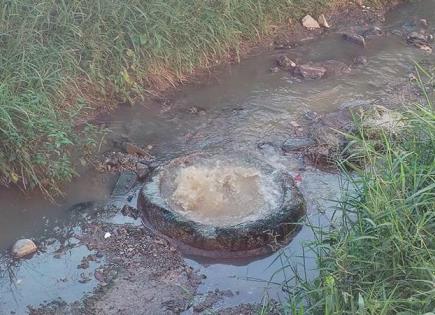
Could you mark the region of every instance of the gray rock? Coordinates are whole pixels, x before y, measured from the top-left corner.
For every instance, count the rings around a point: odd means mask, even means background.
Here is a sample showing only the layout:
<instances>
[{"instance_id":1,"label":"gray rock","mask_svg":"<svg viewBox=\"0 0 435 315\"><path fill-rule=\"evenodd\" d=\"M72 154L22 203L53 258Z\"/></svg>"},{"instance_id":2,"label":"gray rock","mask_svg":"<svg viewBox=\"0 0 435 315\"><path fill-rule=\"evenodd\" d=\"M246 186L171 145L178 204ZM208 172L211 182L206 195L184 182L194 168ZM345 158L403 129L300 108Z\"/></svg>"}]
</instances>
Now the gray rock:
<instances>
[{"instance_id":1,"label":"gray rock","mask_svg":"<svg viewBox=\"0 0 435 315\"><path fill-rule=\"evenodd\" d=\"M113 156L106 158L104 163L109 166L112 167L118 166L119 162L119 158L115 157L116 156Z\"/></svg>"},{"instance_id":2,"label":"gray rock","mask_svg":"<svg viewBox=\"0 0 435 315\"><path fill-rule=\"evenodd\" d=\"M126 195L131 189L136 182L137 175L133 172L130 171L121 173L115 186L112 192L112 197L118 197Z\"/></svg>"},{"instance_id":3,"label":"gray rock","mask_svg":"<svg viewBox=\"0 0 435 315\"><path fill-rule=\"evenodd\" d=\"M136 166L136 170L137 178L140 180L144 180L149 173L150 172L150 168L146 165L142 163L137 163Z\"/></svg>"},{"instance_id":4,"label":"gray rock","mask_svg":"<svg viewBox=\"0 0 435 315\"><path fill-rule=\"evenodd\" d=\"M13 245L12 250L13 255L17 258L21 258L27 256L36 252L37 251L37 247L35 243L32 240L28 239L20 239Z\"/></svg>"},{"instance_id":5,"label":"gray rock","mask_svg":"<svg viewBox=\"0 0 435 315\"><path fill-rule=\"evenodd\" d=\"M368 63L368 61L366 57L364 56L358 56L354 58L353 63L356 65L364 65Z\"/></svg>"},{"instance_id":6,"label":"gray rock","mask_svg":"<svg viewBox=\"0 0 435 315\"><path fill-rule=\"evenodd\" d=\"M382 29L380 27L376 26L372 26L362 31L362 35L364 38L377 37L382 36L384 33Z\"/></svg>"},{"instance_id":7,"label":"gray rock","mask_svg":"<svg viewBox=\"0 0 435 315\"><path fill-rule=\"evenodd\" d=\"M289 139L288 139L283 143L281 149L285 152L289 152L299 150L309 146L315 144L314 140L310 138L291 138Z\"/></svg>"},{"instance_id":8,"label":"gray rock","mask_svg":"<svg viewBox=\"0 0 435 315\"><path fill-rule=\"evenodd\" d=\"M296 67L296 63L290 59L290 58L284 55L277 58L277 62L278 66L284 69L288 70L292 69Z\"/></svg>"},{"instance_id":9,"label":"gray rock","mask_svg":"<svg viewBox=\"0 0 435 315\"><path fill-rule=\"evenodd\" d=\"M306 64L300 65L296 67L296 73L300 75L302 78L307 79L319 79L323 77L326 73L327 69L324 67L316 64L310 63L311 64Z\"/></svg>"},{"instance_id":10,"label":"gray rock","mask_svg":"<svg viewBox=\"0 0 435 315\"><path fill-rule=\"evenodd\" d=\"M351 68L346 64L342 62L335 60L328 60L321 63L319 64L327 70L327 75L338 75L347 74L351 72Z\"/></svg>"},{"instance_id":11,"label":"gray rock","mask_svg":"<svg viewBox=\"0 0 435 315\"><path fill-rule=\"evenodd\" d=\"M428 27L428 21L425 19L420 19L420 24L424 27Z\"/></svg>"},{"instance_id":12,"label":"gray rock","mask_svg":"<svg viewBox=\"0 0 435 315\"><path fill-rule=\"evenodd\" d=\"M416 32L410 32L412 33L408 34L407 39L409 42L420 41L426 42L427 40L427 36L424 34Z\"/></svg>"},{"instance_id":13,"label":"gray rock","mask_svg":"<svg viewBox=\"0 0 435 315\"><path fill-rule=\"evenodd\" d=\"M426 35L422 33L415 32L411 32L407 37L407 42L408 44L425 51L431 54L432 50L432 49L429 43L429 42L433 37L430 36L432 35Z\"/></svg>"},{"instance_id":14,"label":"gray rock","mask_svg":"<svg viewBox=\"0 0 435 315\"><path fill-rule=\"evenodd\" d=\"M365 38L362 36L358 34L352 33L343 33L342 35L343 39L344 39L348 41L361 46L364 47L366 46Z\"/></svg>"},{"instance_id":15,"label":"gray rock","mask_svg":"<svg viewBox=\"0 0 435 315\"><path fill-rule=\"evenodd\" d=\"M320 115L316 112L310 110L306 110L308 111L304 112L304 117L309 120L312 121L318 121L316 120L320 119Z\"/></svg>"},{"instance_id":16,"label":"gray rock","mask_svg":"<svg viewBox=\"0 0 435 315\"><path fill-rule=\"evenodd\" d=\"M404 117L398 111L391 110L379 105L375 105L365 110L361 110L359 114L360 114L362 121L362 125L365 133L368 138L373 139L381 139L384 133L389 134L397 136L400 134L405 126Z\"/></svg>"},{"instance_id":17,"label":"gray rock","mask_svg":"<svg viewBox=\"0 0 435 315\"><path fill-rule=\"evenodd\" d=\"M402 37L403 35L402 31L397 29L395 29L391 31L392 34L397 36Z\"/></svg>"},{"instance_id":18,"label":"gray rock","mask_svg":"<svg viewBox=\"0 0 435 315\"><path fill-rule=\"evenodd\" d=\"M344 133L350 133L354 127L352 117L352 112L348 109L346 109L324 115L310 127L310 137L314 139L316 143L314 145L307 147L306 154L307 157L318 166L327 166L334 165L348 143Z\"/></svg>"}]
</instances>

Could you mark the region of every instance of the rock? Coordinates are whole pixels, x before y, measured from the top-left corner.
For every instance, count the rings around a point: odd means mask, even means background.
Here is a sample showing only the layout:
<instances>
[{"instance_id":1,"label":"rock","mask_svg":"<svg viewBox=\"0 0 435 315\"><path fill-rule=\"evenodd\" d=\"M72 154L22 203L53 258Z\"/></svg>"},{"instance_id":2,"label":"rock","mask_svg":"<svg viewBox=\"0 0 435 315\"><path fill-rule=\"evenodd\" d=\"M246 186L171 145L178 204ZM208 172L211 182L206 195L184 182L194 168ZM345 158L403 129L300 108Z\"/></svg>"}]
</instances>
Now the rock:
<instances>
[{"instance_id":1,"label":"rock","mask_svg":"<svg viewBox=\"0 0 435 315\"><path fill-rule=\"evenodd\" d=\"M327 75L336 75L347 74L351 72L351 68L346 64L342 62L335 60L328 60L323 62L322 61L321 66L324 67L327 71Z\"/></svg>"},{"instance_id":2,"label":"rock","mask_svg":"<svg viewBox=\"0 0 435 315\"><path fill-rule=\"evenodd\" d=\"M358 56L354 58L353 63L356 65L364 65L368 63L368 61L366 57L364 56Z\"/></svg>"},{"instance_id":3,"label":"rock","mask_svg":"<svg viewBox=\"0 0 435 315\"><path fill-rule=\"evenodd\" d=\"M191 106L188 110L189 113L194 114L205 114L206 110L203 108L196 106ZM147 147L148 150L151 150L153 146L149 145Z\"/></svg>"},{"instance_id":4,"label":"rock","mask_svg":"<svg viewBox=\"0 0 435 315\"><path fill-rule=\"evenodd\" d=\"M324 67L318 65L312 64L304 64L296 67L296 73L298 74L305 79L319 79L323 77L326 73L327 69Z\"/></svg>"},{"instance_id":5,"label":"rock","mask_svg":"<svg viewBox=\"0 0 435 315\"><path fill-rule=\"evenodd\" d=\"M397 29L395 29L391 31L392 34L397 36L402 37L403 35L402 31Z\"/></svg>"},{"instance_id":6,"label":"rock","mask_svg":"<svg viewBox=\"0 0 435 315\"><path fill-rule=\"evenodd\" d=\"M306 28L311 30L314 29L319 29L320 27L319 23L312 17L310 15L306 15L302 20L302 25Z\"/></svg>"},{"instance_id":7,"label":"rock","mask_svg":"<svg viewBox=\"0 0 435 315\"><path fill-rule=\"evenodd\" d=\"M424 27L428 27L428 23L426 19L420 19L420 24Z\"/></svg>"},{"instance_id":8,"label":"rock","mask_svg":"<svg viewBox=\"0 0 435 315\"><path fill-rule=\"evenodd\" d=\"M366 46L365 38L363 36L353 33L343 33L342 36L344 39L348 41L361 46L364 47Z\"/></svg>"},{"instance_id":9,"label":"rock","mask_svg":"<svg viewBox=\"0 0 435 315\"><path fill-rule=\"evenodd\" d=\"M116 183L111 195L113 197L118 197L126 195L134 185L136 182L137 176L135 172L128 171L126 172L121 173Z\"/></svg>"},{"instance_id":10,"label":"rock","mask_svg":"<svg viewBox=\"0 0 435 315\"><path fill-rule=\"evenodd\" d=\"M355 2L358 6L363 7L364 5L364 0L355 0Z\"/></svg>"},{"instance_id":11,"label":"rock","mask_svg":"<svg viewBox=\"0 0 435 315\"><path fill-rule=\"evenodd\" d=\"M136 170L137 178L140 180L144 180L150 171L150 168L146 165L142 163L137 163L136 166Z\"/></svg>"},{"instance_id":12,"label":"rock","mask_svg":"<svg viewBox=\"0 0 435 315\"><path fill-rule=\"evenodd\" d=\"M305 151L306 157L319 167L323 166L328 167L334 164L341 155L348 142L344 134L350 133L354 129L353 120L353 116L350 110L346 109L324 115L313 124L310 126L310 138L315 139L315 145L308 146Z\"/></svg>"},{"instance_id":13,"label":"rock","mask_svg":"<svg viewBox=\"0 0 435 315\"><path fill-rule=\"evenodd\" d=\"M324 14L321 14L318 19L318 23L323 27L329 29L330 27L329 23L328 23Z\"/></svg>"},{"instance_id":14,"label":"rock","mask_svg":"<svg viewBox=\"0 0 435 315\"><path fill-rule=\"evenodd\" d=\"M296 67L296 63L290 59L290 58L284 55L277 58L277 62L278 66L284 69L288 70L292 69Z\"/></svg>"},{"instance_id":15,"label":"rock","mask_svg":"<svg viewBox=\"0 0 435 315\"><path fill-rule=\"evenodd\" d=\"M315 144L314 140L310 138L291 138L289 139L288 139L283 143L281 147L284 152L289 152L299 150L301 149Z\"/></svg>"},{"instance_id":16,"label":"rock","mask_svg":"<svg viewBox=\"0 0 435 315\"><path fill-rule=\"evenodd\" d=\"M100 282L105 282L105 277L103 272L97 269L94 273L94 277Z\"/></svg>"},{"instance_id":17,"label":"rock","mask_svg":"<svg viewBox=\"0 0 435 315\"><path fill-rule=\"evenodd\" d=\"M416 46L416 47L422 50L427 52L428 53L432 53L432 49L429 45L419 44L417 45Z\"/></svg>"},{"instance_id":18,"label":"rock","mask_svg":"<svg viewBox=\"0 0 435 315\"><path fill-rule=\"evenodd\" d=\"M274 143L270 142L261 142L257 144L257 148L263 152L267 154L279 154L279 147L277 147Z\"/></svg>"},{"instance_id":19,"label":"rock","mask_svg":"<svg viewBox=\"0 0 435 315\"><path fill-rule=\"evenodd\" d=\"M362 36L365 38L375 37L382 36L384 33L382 29L380 27L376 26L372 26L362 32Z\"/></svg>"},{"instance_id":20,"label":"rock","mask_svg":"<svg viewBox=\"0 0 435 315\"><path fill-rule=\"evenodd\" d=\"M78 281L79 283L84 284L92 280L89 276L84 273L81 273L80 275L80 279Z\"/></svg>"},{"instance_id":21,"label":"rock","mask_svg":"<svg viewBox=\"0 0 435 315\"><path fill-rule=\"evenodd\" d=\"M36 252L37 251L37 247L35 243L32 240L28 239L22 239L17 241L15 241L17 242L13 245L12 250L13 255L17 258L21 258L27 256Z\"/></svg>"},{"instance_id":22,"label":"rock","mask_svg":"<svg viewBox=\"0 0 435 315\"><path fill-rule=\"evenodd\" d=\"M121 208L121 213L126 216L128 216L136 220L139 216L139 212L138 209L135 208L128 205L124 205L122 209Z\"/></svg>"},{"instance_id":23,"label":"rock","mask_svg":"<svg viewBox=\"0 0 435 315\"><path fill-rule=\"evenodd\" d=\"M431 35L426 35L421 33L415 32L411 32L407 37L407 42L409 45L413 45L415 47L423 50L429 53L432 53L432 49L430 45L429 46L429 42L431 39Z\"/></svg>"},{"instance_id":24,"label":"rock","mask_svg":"<svg viewBox=\"0 0 435 315\"><path fill-rule=\"evenodd\" d=\"M82 259L80 265L77 266L78 269L85 269L89 268L90 264L88 260L87 261L86 257L82 257L84 258Z\"/></svg>"},{"instance_id":25,"label":"rock","mask_svg":"<svg viewBox=\"0 0 435 315\"><path fill-rule=\"evenodd\" d=\"M109 166L112 167L114 167L118 165L119 163L119 159L116 157L113 156L111 157L106 158L104 163Z\"/></svg>"},{"instance_id":26,"label":"rock","mask_svg":"<svg viewBox=\"0 0 435 315\"><path fill-rule=\"evenodd\" d=\"M408 42L412 42L410 43L417 41L427 42L427 36L421 33L415 32L411 32L407 37Z\"/></svg>"},{"instance_id":27,"label":"rock","mask_svg":"<svg viewBox=\"0 0 435 315\"><path fill-rule=\"evenodd\" d=\"M294 42L292 42L286 39L285 40L281 40L277 39L279 40L275 40L273 44L275 49L288 49L295 48L298 44Z\"/></svg>"},{"instance_id":28,"label":"rock","mask_svg":"<svg viewBox=\"0 0 435 315\"><path fill-rule=\"evenodd\" d=\"M379 105L377 105L365 110L361 111L360 115L364 132L369 139L378 139L382 138L382 133L387 133L395 136L399 135L405 125L402 114L398 112L391 110Z\"/></svg>"},{"instance_id":29,"label":"rock","mask_svg":"<svg viewBox=\"0 0 435 315\"><path fill-rule=\"evenodd\" d=\"M320 115L316 112L309 110L308 110L304 112L304 117L309 120L314 122L320 119Z\"/></svg>"},{"instance_id":30,"label":"rock","mask_svg":"<svg viewBox=\"0 0 435 315\"><path fill-rule=\"evenodd\" d=\"M418 80L415 74L411 73L408 75L409 80L412 82L416 82Z\"/></svg>"}]
</instances>

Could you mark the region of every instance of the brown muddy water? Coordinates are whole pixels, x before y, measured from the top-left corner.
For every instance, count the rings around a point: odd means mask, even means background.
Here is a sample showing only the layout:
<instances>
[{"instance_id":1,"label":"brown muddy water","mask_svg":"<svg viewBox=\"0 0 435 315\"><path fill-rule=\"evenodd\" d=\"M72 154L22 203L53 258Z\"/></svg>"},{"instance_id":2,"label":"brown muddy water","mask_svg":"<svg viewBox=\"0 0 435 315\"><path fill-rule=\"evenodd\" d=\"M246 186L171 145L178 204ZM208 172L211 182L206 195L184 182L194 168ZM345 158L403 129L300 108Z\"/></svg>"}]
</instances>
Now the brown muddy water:
<instances>
[{"instance_id":1,"label":"brown muddy water","mask_svg":"<svg viewBox=\"0 0 435 315\"><path fill-rule=\"evenodd\" d=\"M426 0L400 6L390 13L383 28L387 35L369 40L365 49L344 41L332 32L315 41L305 41L301 46L285 51L271 51L247 58L239 64L220 68L207 82L184 87L169 104L149 103L142 106L119 108L108 122L113 138L123 136L138 144L153 145L152 154L162 160L201 150L243 151L262 158L274 166L300 176L299 186L308 204L307 222L320 226L328 224L334 214L344 180L339 175L304 166L300 158L284 155L272 146L257 147L261 143L281 143L293 135L290 125L303 127L305 113L314 111L320 114L351 106L366 104L399 105L404 101L404 92L396 87L407 81L415 61L435 65L434 54L430 55L407 45L403 39L390 32L394 30L414 27L412 21L426 18L434 34L435 16L435 0ZM67 302L79 300L84 294L92 291L96 284L92 274L97 267L104 263L104 259L92 262L88 270L76 269L82 258L90 253L74 236L79 233L81 224L93 216L98 205L107 203L116 180L115 176L86 172L66 188L66 197L54 206L36 193L24 195L12 189L0 190L0 314L27 313L27 305L36 306L59 298ZM222 302L225 306L260 301L265 294L278 299L283 297L281 283L294 281L289 267L282 269L290 263L312 279L316 275L315 262L310 253L304 251L302 245L315 239L308 223L285 249L269 256L246 260L215 260L198 257L186 257L187 262L207 276L198 290L201 294L215 289L232 290L235 294ZM271 73L267 70L272 66L277 55L287 53L294 59L303 62L333 59L350 64L356 56L365 55L369 61L366 65L355 67L350 74L313 81L300 81L289 76L286 72ZM12 261L6 259L6 254L15 240L24 237L36 239L44 250L28 260ZM112 222L137 224L141 223L118 214L108 214L107 219ZM180 190L180 196L187 197Z\"/></svg>"}]
</instances>

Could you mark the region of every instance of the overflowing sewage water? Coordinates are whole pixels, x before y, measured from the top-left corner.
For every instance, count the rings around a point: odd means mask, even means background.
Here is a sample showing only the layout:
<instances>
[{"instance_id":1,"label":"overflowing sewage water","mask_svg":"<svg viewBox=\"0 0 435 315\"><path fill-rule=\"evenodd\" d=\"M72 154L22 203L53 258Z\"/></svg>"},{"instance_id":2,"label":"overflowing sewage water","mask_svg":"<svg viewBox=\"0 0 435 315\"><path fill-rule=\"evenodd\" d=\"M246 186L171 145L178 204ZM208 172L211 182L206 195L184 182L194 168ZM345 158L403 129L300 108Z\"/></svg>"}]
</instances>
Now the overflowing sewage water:
<instances>
[{"instance_id":1,"label":"overflowing sewage water","mask_svg":"<svg viewBox=\"0 0 435 315\"><path fill-rule=\"evenodd\" d=\"M281 143L294 134L290 126L297 127L306 112L325 113L351 106L365 104L400 104L406 98L401 87L414 67L414 61L434 65L434 56L407 45L403 39L393 34L371 39L365 49L349 43L333 33L314 41L307 41L295 48L281 52L272 51L249 57L239 64L220 68L217 75L200 85L193 84L184 88L178 93L175 101L169 104L151 103L134 107L122 107L113 114L108 124L114 136L128 137L132 142L153 146L152 152L157 158L166 159L200 150L225 149L229 151L247 150L278 168L300 177L299 186L307 202L307 220L314 225L326 225L335 213L336 201L340 196L340 187L345 181L338 175L306 167L300 159L286 156L272 148L258 150L259 143ZM95 280L84 281L102 261L93 263L90 269L85 271L76 268L82 258L90 252L73 237L92 213L93 205L107 201L116 180L113 176L87 172L67 187L65 198L54 205L35 192L26 195L12 189L0 189L0 314L25 313L29 304L34 306L59 298L67 302L76 301L95 287ZM282 268L290 263L297 268L304 267L308 278L316 276L314 258L304 251L302 244L315 238L309 226L305 226L284 250L269 256L248 260L217 261L198 257L186 257L187 262L208 276L199 289L200 294L217 289L229 289L238 294L224 301L226 305L260 301L265 293L276 299L281 288L278 284L294 281ZM255 170L227 165L212 167L191 167L180 171L176 177L177 187L173 192L173 201L181 211L198 220L207 220L212 215L223 214L221 224L225 224L229 214L232 220L244 217L263 203L261 177ZM268 70L279 53L289 54L293 59L306 62L335 59L349 64L356 56L365 55L369 61L366 65L354 68L350 74L314 81L297 81L285 72L271 73ZM432 30L435 23L435 0L426 0L400 6L388 15L384 30L389 31L406 27L413 21L426 18ZM44 240L44 251L31 259L11 262L4 259L6 253L15 240L23 237ZM220 202L215 199L231 191L242 192L245 199L230 199ZM112 221L121 222L128 220L118 216ZM205 188L201 184L204 180L213 184ZM251 207L240 207L248 202Z\"/></svg>"},{"instance_id":2,"label":"overflowing sewage water","mask_svg":"<svg viewBox=\"0 0 435 315\"><path fill-rule=\"evenodd\" d=\"M172 202L176 208L181 208L179 211L193 220L203 223L210 223L217 226L222 225L237 224L245 220L251 220L252 216L257 215L261 208L263 210L266 197L262 189L264 186L260 181L261 174L257 170L250 168L217 165L213 167L201 166L191 166L181 169L175 180L176 188L172 196Z\"/></svg>"},{"instance_id":3,"label":"overflowing sewage water","mask_svg":"<svg viewBox=\"0 0 435 315\"><path fill-rule=\"evenodd\" d=\"M266 174L259 168L235 158L227 159L223 157L215 156L215 157L202 160L192 165L180 165L174 169L166 170L161 189L169 203L170 207L184 216L194 221L215 226L230 226L257 219L266 215L274 209L278 202L280 191L278 184L274 182L272 177Z\"/></svg>"}]
</instances>

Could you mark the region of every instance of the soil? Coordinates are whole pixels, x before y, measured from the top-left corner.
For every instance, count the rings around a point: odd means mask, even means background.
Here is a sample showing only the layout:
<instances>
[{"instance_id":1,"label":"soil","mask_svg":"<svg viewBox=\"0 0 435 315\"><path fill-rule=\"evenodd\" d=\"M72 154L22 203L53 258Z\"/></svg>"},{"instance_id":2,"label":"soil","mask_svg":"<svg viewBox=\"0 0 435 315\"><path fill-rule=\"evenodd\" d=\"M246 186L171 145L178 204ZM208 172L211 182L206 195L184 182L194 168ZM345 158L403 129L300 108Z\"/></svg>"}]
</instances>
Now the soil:
<instances>
[{"instance_id":1,"label":"soil","mask_svg":"<svg viewBox=\"0 0 435 315\"><path fill-rule=\"evenodd\" d=\"M180 254L164 240L145 228L125 225L117 225L94 222L82 228L85 232L78 237L88 248L97 253L84 258L79 267L86 270L90 265L86 261L104 257L107 263L94 271L94 277L100 282L93 294L78 302L69 305L60 301L53 302L39 308L30 310L30 314L156 314L178 314L191 306L197 288L201 280L200 276L185 264Z\"/></svg>"},{"instance_id":2,"label":"soil","mask_svg":"<svg viewBox=\"0 0 435 315\"><path fill-rule=\"evenodd\" d=\"M97 257L105 257L107 264L95 271L94 276L99 282L97 289L82 300L69 304L59 301L54 301L35 309L30 309L30 314L36 315L45 314L179 314L186 310L192 314L207 314L211 312L218 314L254 314L261 310L261 305L243 304L214 312L213 308L228 294L238 294L234 292L218 291L211 292L205 296L197 296L197 289L201 282L201 275L186 265L180 253L165 240L147 228L128 225L106 224L97 219L83 227L84 233L78 237L89 249L95 251ZM302 41L311 40L322 36L323 32L333 31L337 32L354 30L382 24L385 13L390 7L379 10L364 9L354 4L351 4L326 14L328 22L334 29L309 31L303 28L299 23L277 30L274 36L268 38L254 49L250 49L250 53L258 53L270 48L279 49L285 53L286 48L293 47ZM135 170L137 163L149 164L150 158L141 152L126 154L114 153L108 158L100 169L106 171ZM167 91L166 95L159 98L162 103L170 102L172 91ZM301 137L308 135L309 131L300 131L299 126L295 126L295 133ZM195 76L191 82L205 80L209 73ZM86 269L87 261L95 257L85 257L81 267ZM136 215L134 209L124 208L128 213ZM271 314L279 314L276 308L267 312ZM393 91L404 90L396 87ZM331 118L326 116L324 122Z\"/></svg>"}]
</instances>

